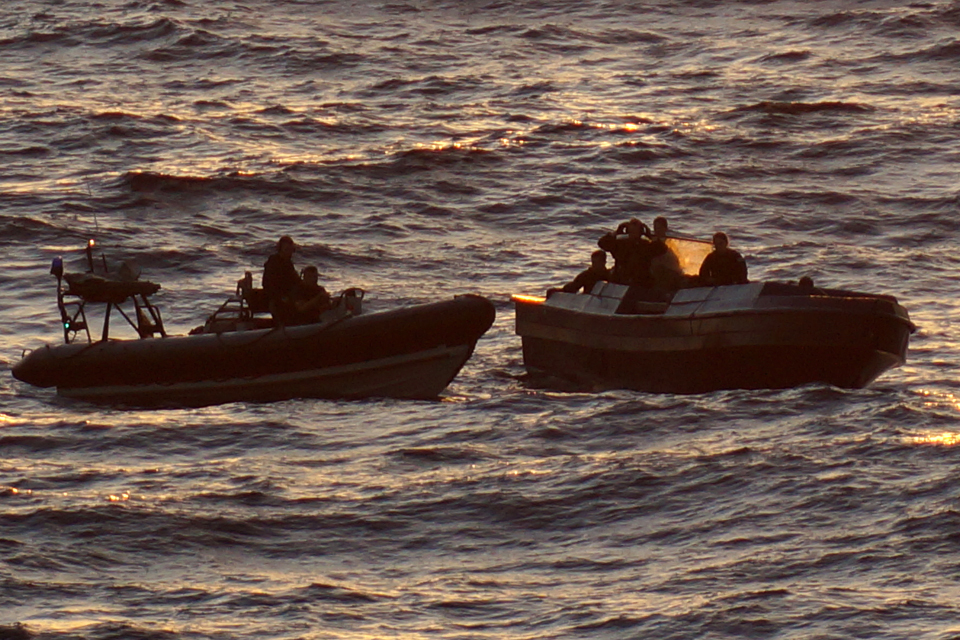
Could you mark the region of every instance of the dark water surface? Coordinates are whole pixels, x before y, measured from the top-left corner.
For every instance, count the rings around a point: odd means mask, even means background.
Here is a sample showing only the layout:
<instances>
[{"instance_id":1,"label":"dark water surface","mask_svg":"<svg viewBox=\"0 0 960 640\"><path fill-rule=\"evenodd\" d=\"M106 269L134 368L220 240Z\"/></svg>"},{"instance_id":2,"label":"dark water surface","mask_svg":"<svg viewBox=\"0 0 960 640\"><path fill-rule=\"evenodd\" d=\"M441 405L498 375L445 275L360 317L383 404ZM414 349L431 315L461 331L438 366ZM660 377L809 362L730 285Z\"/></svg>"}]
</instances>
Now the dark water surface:
<instances>
[{"instance_id":1,"label":"dark water surface","mask_svg":"<svg viewBox=\"0 0 960 640\"><path fill-rule=\"evenodd\" d=\"M798 638L960 638L960 508L955 480L960 454L957 316L960 2L832 2L308 1L129 1L13 0L0 17L0 366L0 638ZM86 406L17 383L8 372L23 350L59 340L49 262L58 254L77 267L85 241L94 236L111 260L137 259L175 333L198 326L248 269L258 271L276 238L286 232L302 243L297 264L317 264L329 289L363 286L371 310L477 292L497 302L499 319L440 402L291 402L144 412ZM859 392L816 386L791 390L678 396L617 392L574 394L526 388L509 294L540 292L575 275L604 231L633 215L649 221L663 213L676 231L702 236L724 229L747 258L752 278L789 280L808 274L820 285L896 294L918 324L908 363Z\"/></svg>"}]
</instances>

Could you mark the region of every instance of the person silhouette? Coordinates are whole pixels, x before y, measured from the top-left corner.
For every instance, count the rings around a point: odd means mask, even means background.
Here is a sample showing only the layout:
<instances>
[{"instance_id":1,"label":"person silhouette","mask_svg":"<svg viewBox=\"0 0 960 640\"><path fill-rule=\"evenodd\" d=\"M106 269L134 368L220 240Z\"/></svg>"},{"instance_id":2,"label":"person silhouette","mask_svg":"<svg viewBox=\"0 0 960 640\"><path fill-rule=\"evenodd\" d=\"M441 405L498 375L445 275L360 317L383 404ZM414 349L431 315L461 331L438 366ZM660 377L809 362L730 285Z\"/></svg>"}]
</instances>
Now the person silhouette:
<instances>
[{"instance_id":1,"label":"person silhouette","mask_svg":"<svg viewBox=\"0 0 960 640\"><path fill-rule=\"evenodd\" d=\"M598 240L598 247L610 253L614 258L614 267L609 280L620 284L650 286L650 263L653 257L654 247L648 239L650 232L646 226L635 217L628 221L620 224L615 232L606 234Z\"/></svg>"},{"instance_id":2,"label":"person silhouette","mask_svg":"<svg viewBox=\"0 0 960 640\"><path fill-rule=\"evenodd\" d=\"M310 265L303 269L300 282L296 287L292 295L293 303L296 312L295 323L300 324L309 324L319 322L321 314L332 306L330 295L325 288L318 284L319 273L317 267Z\"/></svg>"},{"instance_id":3,"label":"person silhouette","mask_svg":"<svg viewBox=\"0 0 960 640\"><path fill-rule=\"evenodd\" d=\"M262 286L269 310L275 321L281 325L290 324L294 319L296 310L293 304L292 296L301 279L293 263L292 259L297 247L291 237L284 235L277 241L276 252L269 257L265 264L262 279Z\"/></svg>"},{"instance_id":4,"label":"person silhouette","mask_svg":"<svg viewBox=\"0 0 960 640\"><path fill-rule=\"evenodd\" d=\"M596 283L600 281L610 281L611 271L606 266L606 252L602 250L598 249L591 254L591 266L579 274L570 282L559 288L552 288L547 291L547 297L558 291L569 293L577 293L582 290L585 293L591 293Z\"/></svg>"},{"instance_id":5,"label":"person silhouette","mask_svg":"<svg viewBox=\"0 0 960 640\"><path fill-rule=\"evenodd\" d=\"M744 284L748 283L746 262L740 253L730 248L728 236L722 232L716 232L713 237L714 250L706 257L700 267L699 274L702 283L706 285L719 286L738 284Z\"/></svg>"}]
</instances>

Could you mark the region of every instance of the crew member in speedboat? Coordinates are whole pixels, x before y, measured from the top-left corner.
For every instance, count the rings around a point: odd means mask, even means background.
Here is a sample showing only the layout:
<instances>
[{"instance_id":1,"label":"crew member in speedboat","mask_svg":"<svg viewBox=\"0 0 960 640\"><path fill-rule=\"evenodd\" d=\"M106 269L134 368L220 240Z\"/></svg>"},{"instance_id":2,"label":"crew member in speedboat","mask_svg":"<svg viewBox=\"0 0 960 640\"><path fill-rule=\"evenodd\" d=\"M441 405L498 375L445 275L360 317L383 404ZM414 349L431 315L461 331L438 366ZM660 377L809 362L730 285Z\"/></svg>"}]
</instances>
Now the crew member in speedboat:
<instances>
[{"instance_id":1,"label":"crew member in speedboat","mask_svg":"<svg viewBox=\"0 0 960 640\"><path fill-rule=\"evenodd\" d=\"M666 217L658 216L653 223L653 235L651 239L653 256L650 266L650 273L653 289L662 292L674 292L684 286L684 275L678 257L667 245L668 223Z\"/></svg>"},{"instance_id":2,"label":"crew member in speedboat","mask_svg":"<svg viewBox=\"0 0 960 640\"><path fill-rule=\"evenodd\" d=\"M649 287L652 283L650 275L650 265L658 250L648 238L651 234L649 228L636 218L620 224L615 232L606 234L599 239L598 246L611 254L615 259L610 281L622 284Z\"/></svg>"},{"instance_id":3,"label":"crew member in speedboat","mask_svg":"<svg viewBox=\"0 0 960 640\"><path fill-rule=\"evenodd\" d=\"M593 289L596 283L602 281L609 281L611 277L611 272L606 266L606 252L602 250L598 249L591 254L591 266L579 274L570 282L559 288L551 288L547 290L547 297L558 291L569 293L579 293L582 289L584 293L590 293Z\"/></svg>"},{"instance_id":4,"label":"crew member in speedboat","mask_svg":"<svg viewBox=\"0 0 960 640\"><path fill-rule=\"evenodd\" d=\"M710 286L719 286L737 284L744 284L748 283L746 262L740 253L730 248L728 236L723 232L716 232L713 237L714 250L704 259L699 271L699 276L702 284Z\"/></svg>"},{"instance_id":5,"label":"crew member in speedboat","mask_svg":"<svg viewBox=\"0 0 960 640\"><path fill-rule=\"evenodd\" d=\"M325 288L318 284L319 273L316 266L310 265L302 270L300 281L295 288L292 297L296 313L294 320L294 324L310 324L319 322L321 314L332 307L331 297Z\"/></svg>"},{"instance_id":6,"label":"crew member in speedboat","mask_svg":"<svg viewBox=\"0 0 960 640\"><path fill-rule=\"evenodd\" d=\"M665 242L667 235L669 231L668 222L666 218L662 216L657 216L653 222L653 233L652 240L654 241Z\"/></svg>"},{"instance_id":7,"label":"crew member in speedboat","mask_svg":"<svg viewBox=\"0 0 960 640\"><path fill-rule=\"evenodd\" d=\"M277 243L276 253L270 256L264 266L262 281L262 286L271 314L276 322L282 325L290 324L295 320L296 310L293 303L293 295L301 280L299 275L293 263L292 258L296 250L296 245L290 236L282 236Z\"/></svg>"}]
</instances>

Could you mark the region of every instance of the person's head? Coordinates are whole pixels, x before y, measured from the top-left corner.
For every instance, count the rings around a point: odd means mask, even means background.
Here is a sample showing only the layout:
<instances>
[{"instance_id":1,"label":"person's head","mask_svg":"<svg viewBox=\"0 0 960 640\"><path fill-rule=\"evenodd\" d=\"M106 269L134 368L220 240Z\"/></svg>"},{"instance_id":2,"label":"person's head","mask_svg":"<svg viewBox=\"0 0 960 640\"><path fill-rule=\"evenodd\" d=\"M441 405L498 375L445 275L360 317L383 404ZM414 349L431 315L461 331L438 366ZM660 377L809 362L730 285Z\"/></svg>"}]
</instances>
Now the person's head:
<instances>
[{"instance_id":1,"label":"person's head","mask_svg":"<svg viewBox=\"0 0 960 640\"><path fill-rule=\"evenodd\" d=\"M716 250L723 250L729 246L729 240L727 235L723 232L718 232L713 235L713 244Z\"/></svg>"},{"instance_id":2,"label":"person's head","mask_svg":"<svg viewBox=\"0 0 960 640\"><path fill-rule=\"evenodd\" d=\"M633 239L638 239L643 235L644 225L638 218L631 218L626 224L628 236Z\"/></svg>"},{"instance_id":3,"label":"person's head","mask_svg":"<svg viewBox=\"0 0 960 640\"><path fill-rule=\"evenodd\" d=\"M659 238L665 238L668 232L668 223L665 217L660 216L655 218L653 222L653 231L655 236Z\"/></svg>"},{"instance_id":4,"label":"person's head","mask_svg":"<svg viewBox=\"0 0 960 640\"><path fill-rule=\"evenodd\" d=\"M296 245L291 237L285 235L280 238L277 243L277 252L286 257L290 257L296 252Z\"/></svg>"},{"instance_id":5,"label":"person's head","mask_svg":"<svg viewBox=\"0 0 960 640\"><path fill-rule=\"evenodd\" d=\"M606 264L606 251L597 249L591 255L591 263L592 267L600 269L601 268L605 268Z\"/></svg>"},{"instance_id":6,"label":"person's head","mask_svg":"<svg viewBox=\"0 0 960 640\"><path fill-rule=\"evenodd\" d=\"M302 279L304 283L311 284L316 284L318 280L319 275L317 267L311 265L306 267L302 271Z\"/></svg>"}]
</instances>

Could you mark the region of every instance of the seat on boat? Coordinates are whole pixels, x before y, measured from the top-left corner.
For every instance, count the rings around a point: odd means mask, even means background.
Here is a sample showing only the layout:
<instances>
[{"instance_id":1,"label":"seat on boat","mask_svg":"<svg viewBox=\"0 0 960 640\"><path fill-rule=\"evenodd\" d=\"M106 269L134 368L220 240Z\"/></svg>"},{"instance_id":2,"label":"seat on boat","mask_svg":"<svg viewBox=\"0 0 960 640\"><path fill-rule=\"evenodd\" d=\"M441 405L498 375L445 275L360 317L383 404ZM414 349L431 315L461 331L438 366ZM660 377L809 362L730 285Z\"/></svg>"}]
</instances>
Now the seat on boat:
<instances>
[{"instance_id":1,"label":"seat on boat","mask_svg":"<svg viewBox=\"0 0 960 640\"><path fill-rule=\"evenodd\" d=\"M246 304L251 314L262 313L269 313L269 305L264 289L253 287L252 273L247 271L242 279L239 280L237 286L237 295L241 297Z\"/></svg>"},{"instance_id":2,"label":"seat on boat","mask_svg":"<svg viewBox=\"0 0 960 640\"><path fill-rule=\"evenodd\" d=\"M190 335L205 333L221 333L242 330L273 328L276 324L270 315L266 297L262 289L253 287L252 273L247 271L242 279L238 280L235 294L231 296L215 311L208 318L204 324L191 330Z\"/></svg>"}]
</instances>

